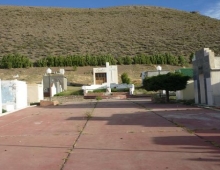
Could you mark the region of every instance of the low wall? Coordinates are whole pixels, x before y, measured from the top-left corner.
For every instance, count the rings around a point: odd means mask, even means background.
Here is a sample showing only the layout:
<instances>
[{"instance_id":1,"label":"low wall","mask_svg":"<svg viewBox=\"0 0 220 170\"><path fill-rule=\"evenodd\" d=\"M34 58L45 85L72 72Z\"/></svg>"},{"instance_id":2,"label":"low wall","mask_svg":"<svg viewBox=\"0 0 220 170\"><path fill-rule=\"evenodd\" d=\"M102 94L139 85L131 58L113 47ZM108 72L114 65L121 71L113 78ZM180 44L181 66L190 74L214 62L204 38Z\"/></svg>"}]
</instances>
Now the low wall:
<instances>
[{"instance_id":1,"label":"low wall","mask_svg":"<svg viewBox=\"0 0 220 170\"><path fill-rule=\"evenodd\" d=\"M59 105L59 102L57 101L51 101L41 100L40 102L40 106L44 107L47 106L54 106Z\"/></svg>"},{"instance_id":2,"label":"low wall","mask_svg":"<svg viewBox=\"0 0 220 170\"><path fill-rule=\"evenodd\" d=\"M125 99L129 97L130 96L129 93L125 92L114 92L110 94L102 93L86 93L88 94L84 95L84 99L96 99L97 97L101 97L103 99Z\"/></svg>"},{"instance_id":3,"label":"low wall","mask_svg":"<svg viewBox=\"0 0 220 170\"><path fill-rule=\"evenodd\" d=\"M111 85L110 83L110 88L113 89L124 89L129 88L129 93L132 94L134 93L134 88L135 90L134 84L116 84L112 83ZM83 92L84 90L84 94L89 94L87 93L94 91L92 90L101 89L107 89L109 88L107 84L105 83L106 84L99 85L83 86L82 87Z\"/></svg>"}]
</instances>

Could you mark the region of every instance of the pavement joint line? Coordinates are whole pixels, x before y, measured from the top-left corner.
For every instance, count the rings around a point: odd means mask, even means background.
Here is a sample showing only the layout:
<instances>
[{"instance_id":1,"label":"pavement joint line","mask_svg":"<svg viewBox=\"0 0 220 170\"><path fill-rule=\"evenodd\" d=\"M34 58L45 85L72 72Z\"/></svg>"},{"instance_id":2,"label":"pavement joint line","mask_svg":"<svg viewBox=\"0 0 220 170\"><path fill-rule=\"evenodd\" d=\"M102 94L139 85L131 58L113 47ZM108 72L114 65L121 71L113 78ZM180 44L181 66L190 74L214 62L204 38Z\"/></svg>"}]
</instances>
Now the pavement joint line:
<instances>
[{"instance_id":1,"label":"pavement joint line","mask_svg":"<svg viewBox=\"0 0 220 170\"><path fill-rule=\"evenodd\" d=\"M132 101L135 105L136 104L149 111L162 118L170 122L175 125L175 126L180 127L189 133L191 132L188 132L193 130L188 129L184 126L177 123L172 120L170 120L165 117L164 117L161 115L152 110L151 110L148 108L139 103Z\"/></svg>"},{"instance_id":2,"label":"pavement joint line","mask_svg":"<svg viewBox=\"0 0 220 170\"><path fill-rule=\"evenodd\" d=\"M201 139L205 142L210 144L211 145L215 147L220 148L220 144L217 144L217 143L213 141L207 140L203 137L195 133L194 134L194 135Z\"/></svg>"},{"instance_id":3,"label":"pavement joint line","mask_svg":"<svg viewBox=\"0 0 220 170\"><path fill-rule=\"evenodd\" d=\"M170 122L178 127L182 128L183 130L189 133L194 135L199 138L205 142L206 142L213 146L217 148L220 148L220 145L213 141L211 141L205 140L205 138L195 133L195 131L188 128L175 122L172 120L166 119L168 118L161 116L163 115L158 114L155 112L147 108L141 104L136 102L132 101L133 103L138 105L144 108L158 116L165 119L166 120ZM205 109L207 109L206 107Z\"/></svg>"},{"instance_id":4,"label":"pavement joint line","mask_svg":"<svg viewBox=\"0 0 220 170\"><path fill-rule=\"evenodd\" d=\"M74 142L71 149L69 149L69 151L66 157L65 159L64 157L64 161L62 165L61 166L60 170L63 170L64 169L66 162L67 164L68 159L75 148L76 145L79 139L83 134L83 132L85 129L88 122L91 118L92 117L87 117L86 123L84 125L78 136ZM91 114L92 114L97 106L98 102L99 101L97 101L92 109Z\"/></svg>"}]
</instances>

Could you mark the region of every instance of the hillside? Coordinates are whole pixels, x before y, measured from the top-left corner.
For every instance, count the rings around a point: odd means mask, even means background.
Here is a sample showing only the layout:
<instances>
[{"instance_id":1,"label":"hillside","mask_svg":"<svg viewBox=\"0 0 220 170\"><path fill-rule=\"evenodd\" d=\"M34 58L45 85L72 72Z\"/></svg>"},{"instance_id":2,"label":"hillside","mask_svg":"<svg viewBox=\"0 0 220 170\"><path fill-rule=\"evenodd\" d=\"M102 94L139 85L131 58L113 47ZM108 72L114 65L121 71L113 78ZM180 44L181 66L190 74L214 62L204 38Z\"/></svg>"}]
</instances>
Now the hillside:
<instances>
[{"instance_id":1,"label":"hillside","mask_svg":"<svg viewBox=\"0 0 220 170\"><path fill-rule=\"evenodd\" d=\"M192 13L170 9L156 7L138 6L120 7L96 9L47 8L25 7L0 6L0 56L11 53L17 53L25 55L29 57L33 60L49 55L69 55L78 54L82 55L87 54L94 54L98 55L105 54L110 54L114 56L121 56L125 55L132 56L139 54L151 54L168 52L172 54L188 56L192 52L204 47L208 47L215 51L215 53L220 54L220 20L210 18L196 13Z\"/></svg>"}]
</instances>

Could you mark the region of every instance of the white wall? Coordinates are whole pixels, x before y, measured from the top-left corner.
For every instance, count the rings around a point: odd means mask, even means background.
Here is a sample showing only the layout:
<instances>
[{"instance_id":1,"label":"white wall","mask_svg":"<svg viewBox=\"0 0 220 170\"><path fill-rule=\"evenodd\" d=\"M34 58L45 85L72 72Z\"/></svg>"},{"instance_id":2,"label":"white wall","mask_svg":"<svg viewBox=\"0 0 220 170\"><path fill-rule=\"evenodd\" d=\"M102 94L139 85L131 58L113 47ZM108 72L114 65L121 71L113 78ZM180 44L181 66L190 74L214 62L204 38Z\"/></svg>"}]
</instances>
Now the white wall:
<instances>
[{"instance_id":1,"label":"white wall","mask_svg":"<svg viewBox=\"0 0 220 170\"><path fill-rule=\"evenodd\" d=\"M84 90L84 94L89 93L87 92L92 91L98 89L107 89L108 86L106 82L105 84L99 85L83 86L82 85L82 90ZM128 88L130 89L130 94L133 94L135 89L135 88L134 84L111 84L110 87L111 88L121 89Z\"/></svg>"},{"instance_id":2,"label":"white wall","mask_svg":"<svg viewBox=\"0 0 220 170\"><path fill-rule=\"evenodd\" d=\"M8 111L11 111L15 109L20 109L26 107L27 107L27 86L26 82L15 80L5 80L1 82L2 98L2 107Z\"/></svg>"},{"instance_id":3,"label":"white wall","mask_svg":"<svg viewBox=\"0 0 220 170\"><path fill-rule=\"evenodd\" d=\"M207 92L207 101L208 99L207 104L209 105L213 105L214 104L213 101L213 94L212 90L211 79L210 78L206 78L206 82Z\"/></svg>"},{"instance_id":4,"label":"white wall","mask_svg":"<svg viewBox=\"0 0 220 170\"><path fill-rule=\"evenodd\" d=\"M186 88L180 91L177 91L176 94L176 98L179 100L189 100L194 99L195 95L194 97L194 81L188 81L187 84Z\"/></svg>"},{"instance_id":5,"label":"white wall","mask_svg":"<svg viewBox=\"0 0 220 170\"><path fill-rule=\"evenodd\" d=\"M118 84L118 71L117 66L108 66L107 70L108 69L107 79L108 77L108 82L106 82L110 84L113 83Z\"/></svg>"},{"instance_id":6,"label":"white wall","mask_svg":"<svg viewBox=\"0 0 220 170\"><path fill-rule=\"evenodd\" d=\"M212 71L211 74L211 83L213 91L213 95L220 95L220 89L219 91L220 87L220 72L218 71Z\"/></svg>"},{"instance_id":7,"label":"white wall","mask_svg":"<svg viewBox=\"0 0 220 170\"><path fill-rule=\"evenodd\" d=\"M210 93L211 91L213 98L213 105L220 106L220 75L219 77L220 72L218 71L212 71L211 74L211 89Z\"/></svg>"},{"instance_id":8,"label":"white wall","mask_svg":"<svg viewBox=\"0 0 220 170\"><path fill-rule=\"evenodd\" d=\"M118 84L118 70L117 65L109 65L108 61L107 63L106 61L106 67L98 68L93 68L93 83L95 86L96 82L95 73L106 73L107 77L107 84L110 85L112 83Z\"/></svg>"},{"instance_id":9,"label":"white wall","mask_svg":"<svg viewBox=\"0 0 220 170\"><path fill-rule=\"evenodd\" d=\"M8 110L6 111L11 111L15 109L16 106L15 102L16 104L16 82L13 80L9 81L11 80L5 80L1 82L2 98L2 105L3 109Z\"/></svg>"},{"instance_id":10,"label":"white wall","mask_svg":"<svg viewBox=\"0 0 220 170\"><path fill-rule=\"evenodd\" d=\"M26 82L22 81L19 81L15 80L16 82L16 108L14 109L19 109L27 107L28 103L27 105L27 86Z\"/></svg>"},{"instance_id":11,"label":"white wall","mask_svg":"<svg viewBox=\"0 0 220 170\"><path fill-rule=\"evenodd\" d=\"M28 99L28 103L41 102L39 101L44 99L43 94L43 84L28 84L27 87Z\"/></svg>"}]
</instances>

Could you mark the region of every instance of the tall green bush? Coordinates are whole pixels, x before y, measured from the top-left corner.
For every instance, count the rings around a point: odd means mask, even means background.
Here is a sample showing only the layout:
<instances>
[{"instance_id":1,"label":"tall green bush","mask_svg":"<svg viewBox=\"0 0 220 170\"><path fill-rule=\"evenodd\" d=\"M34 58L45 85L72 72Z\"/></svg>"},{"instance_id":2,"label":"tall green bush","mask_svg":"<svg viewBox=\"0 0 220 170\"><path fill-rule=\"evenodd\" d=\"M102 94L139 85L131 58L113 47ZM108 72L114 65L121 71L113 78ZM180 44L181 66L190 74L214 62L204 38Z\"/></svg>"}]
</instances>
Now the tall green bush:
<instances>
[{"instance_id":1,"label":"tall green bush","mask_svg":"<svg viewBox=\"0 0 220 170\"><path fill-rule=\"evenodd\" d=\"M122 83L129 84L130 84L130 80L131 82L130 78L129 78L127 73L123 73L121 76L121 79Z\"/></svg>"}]
</instances>

